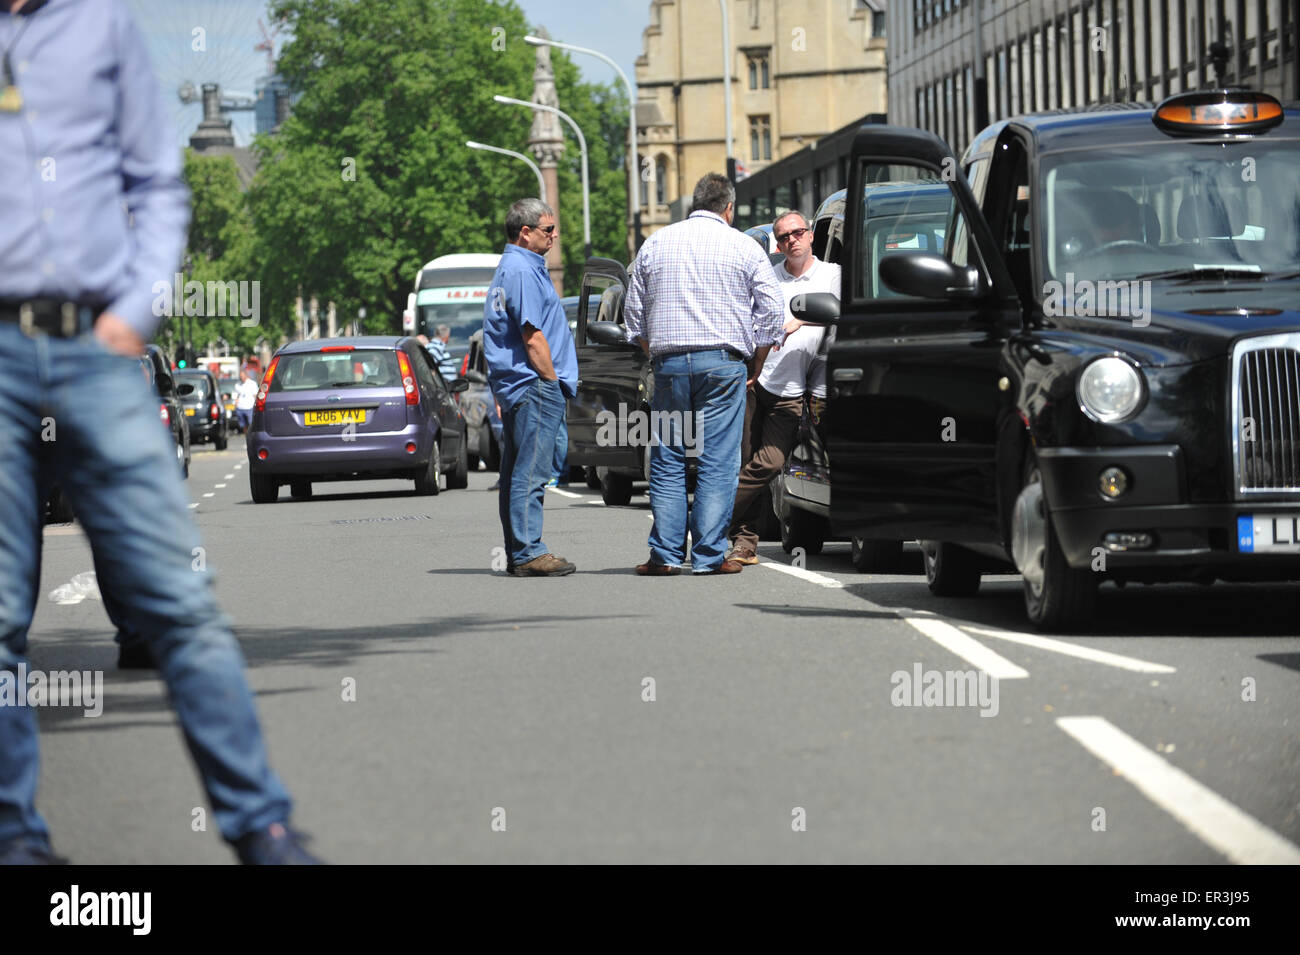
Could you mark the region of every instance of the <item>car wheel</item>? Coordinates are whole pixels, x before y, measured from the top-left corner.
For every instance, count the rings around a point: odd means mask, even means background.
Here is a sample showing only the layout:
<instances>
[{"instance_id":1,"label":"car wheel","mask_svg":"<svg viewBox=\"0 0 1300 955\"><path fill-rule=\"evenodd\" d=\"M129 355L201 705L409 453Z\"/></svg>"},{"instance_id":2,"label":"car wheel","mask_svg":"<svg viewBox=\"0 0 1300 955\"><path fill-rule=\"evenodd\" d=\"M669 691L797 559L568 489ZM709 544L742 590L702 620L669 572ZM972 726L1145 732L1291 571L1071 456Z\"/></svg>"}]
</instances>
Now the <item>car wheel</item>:
<instances>
[{"instance_id":1,"label":"car wheel","mask_svg":"<svg viewBox=\"0 0 1300 955\"><path fill-rule=\"evenodd\" d=\"M416 474L415 483L416 493L420 495L437 495L440 490L440 456L441 452L439 443L435 439L428 463Z\"/></svg>"},{"instance_id":2,"label":"car wheel","mask_svg":"<svg viewBox=\"0 0 1300 955\"><path fill-rule=\"evenodd\" d=\"M633 483L632 478L623 475L608 473L602 481L602 499L605 504L611 506L624 506L630 503L632 495Z\"/></svg>"},{"instance_id":3,"label":"car wheel","mask_svg":"<svg viewBox=\"0 0 1300 955\"><path fill-rule=\"evenodd\" d=\"M290 483L290 492L293 499L303 500L311 498L312 494L312 482L304 480L302 481L294 481Z\"/></svg>"},{"instance_id":4,"label":"car wheel","mask_svg":"<svg viewBox=\"0 0 1300 955\"><path fill-rule=\"evenodd\" d=\"M56 486L52 489L49 499L49 513L51 521L57 523L68 523L74 521L74 513L68 500L61 488Z\"/></svg>"},{"instance_id":5,"label":"car wheel","mask_svg":"<svg viewBox=\"0 0 1300 955\"><path fill-rule=\"evenodd\" d=\"M789 555L797 548L801 548L808 554L820 554L823 548L827 532L826 522L818 516L796 508L790 508L787 515L780 522L780 537L783 550Z\"/></svg>"},{"instance_id":6,"label":"car wheel","mask_svg":"<svg viewBox=\"0 0 1300 955\"><path fill-rule=\"evenodd\" d=\"M1026 464L1024 481L1013 510L1011 533L1013 559L1023 578L1026 613L1030 621L1040 629L1055 630L1084 624L1090 619L1095 608L1097 579L1090 569L1076 569L1069 566L1061 549L1049 515L1037 462L1031 456Z\"/></svg>"},{"instance_id":7,"label":"car wheel","mask_svg":"<svg viewBox=\"0 0 1300 955\"><path fill-rule=\"evenodd\" d=\"M455 468L447 476L447 489L462 489L468 487L468 472L469 468L467 446L467 435L463 435Z\"/></svg>"},{"instance_id":8,"label":"car wheel","mask_svg":"<svg viewBox=\"0 0 1300 955\"><path fill-rule=\"evenodd\" d=\"M863 573L889 573L897 570L902 555L903 545L901 541L891 540L872 540L854 536L851 540L851 561L855 569Z\"/></svg>"},{"instance_id":9,"label":"car wheel","mask_svg":"<svg viewBox=\"0 0 1300 955\"><path fill-rule=\"evenodd\" d=\"M183 445L177 444L176 449L178 465L180 468L184 479L188 479L189 475L189 463Z\"/></svg>"},{"instance_id":10,"label":"car wheel","mask_svg":"<svg viewBox=\"0 0 1300 955\"><path fill-rule=\"evenodd\" d=\"M272 503L277 501L279 490L279 483L273 475L261 475L250 472L250 489L253 501L257 504Z\"/></svg>"},{"instance_id":11,"label":"car wheel","mask_svg":"<svg viewBox=\"0 0 1300 955\"><path fill-rule=\"evenodd\" d=\"M980 564L977 555L966 549L948 542L924 541L920 542L923 555L927 582L932 593L937 596L966 597L974 596L978 591L981 580Z\"/></svg>"},{"instance_id":12,"label":"car wheel","mask_svg":"<svg viewBox=\"0 0 1300 955\"><path fill-rule=\"evenodd\" d=\"M486 468L490 471L498 471L500 466L500 446L495 436L490 427L487 430L487 454L483 458Z\"/></svg>"},{"instance_id":13,"label":"car wheel","mask_svg":"<svg viewBox=\"0 0 1300 955\"><path fill-rule=\"evenodd\" d=\"M594 467L587 466L583 468L584 477L587 488L594 491L602 490L602 483Z\"/></svg>"},{"instance_id":14,"label":"car wheel","mask_svg":"<svg viewBox=\"0 0 1300 955\"><path fill-rule=\"evenodd\" d=\"M227 449L228 445L228 435L223 432L215 437L214 442L215 449L219 451L223 451Z\"/></svg>"}]
</instances>

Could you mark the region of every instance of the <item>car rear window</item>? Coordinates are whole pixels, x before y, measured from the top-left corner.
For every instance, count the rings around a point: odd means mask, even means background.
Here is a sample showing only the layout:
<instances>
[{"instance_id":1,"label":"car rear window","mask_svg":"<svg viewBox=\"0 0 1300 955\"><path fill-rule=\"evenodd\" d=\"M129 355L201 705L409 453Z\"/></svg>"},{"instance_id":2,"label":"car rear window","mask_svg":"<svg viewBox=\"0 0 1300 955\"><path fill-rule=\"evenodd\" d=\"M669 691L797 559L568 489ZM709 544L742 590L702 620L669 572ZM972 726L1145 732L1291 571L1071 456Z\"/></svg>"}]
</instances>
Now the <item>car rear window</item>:
<instances>
[{"instance_id":1,"label":"car rear window","mask_svg":"<svg viewBox=\"0 0 1300 955\"><path fill-rule=\"evenodd\" d=\"M177 384L178 388L182 384L188 384L192 385L194 389L193 393L184 397L190 400L204 400L210 397L208 379L204 376L197 376L177 375Z\"/></svg>"},{"instance_id":2,"label":"car rear window","mask_svg":"<svg viewBox=\"0 0 1300 955\"><path fill-rule=\"evenodd\" d=\"M305 352L282 355L271 384L270 392L287 392L358 387L402 387L396 354L390 349L358 349L345 352Z\"/></svg>"}]
</instances>

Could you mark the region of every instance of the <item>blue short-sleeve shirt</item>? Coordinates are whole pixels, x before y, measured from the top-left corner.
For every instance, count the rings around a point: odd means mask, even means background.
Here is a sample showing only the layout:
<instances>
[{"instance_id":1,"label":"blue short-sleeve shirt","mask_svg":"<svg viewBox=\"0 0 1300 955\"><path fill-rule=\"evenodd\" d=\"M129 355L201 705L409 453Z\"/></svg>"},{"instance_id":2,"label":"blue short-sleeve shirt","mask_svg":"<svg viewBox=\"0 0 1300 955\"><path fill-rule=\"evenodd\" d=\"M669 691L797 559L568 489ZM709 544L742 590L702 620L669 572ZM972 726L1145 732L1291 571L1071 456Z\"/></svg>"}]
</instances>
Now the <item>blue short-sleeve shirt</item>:
<instances>
[{"instance_id":1,"label":"blue short-sleeve shirt","mask_svg":"<svg viewBox=\"0 0 1300 955\"><path fill-rule=\"evenodd\" d=\"M518 245L508 244L503 251L484 309L484 348L490 387L503 412L518 402L528 387L540 377L528 362L522 331L525 324L537 328L547 341L558 380L567 399L575 397L578 372L576 351L566 316L554 289L543 257Z\"/></svg>"}]
</instances>

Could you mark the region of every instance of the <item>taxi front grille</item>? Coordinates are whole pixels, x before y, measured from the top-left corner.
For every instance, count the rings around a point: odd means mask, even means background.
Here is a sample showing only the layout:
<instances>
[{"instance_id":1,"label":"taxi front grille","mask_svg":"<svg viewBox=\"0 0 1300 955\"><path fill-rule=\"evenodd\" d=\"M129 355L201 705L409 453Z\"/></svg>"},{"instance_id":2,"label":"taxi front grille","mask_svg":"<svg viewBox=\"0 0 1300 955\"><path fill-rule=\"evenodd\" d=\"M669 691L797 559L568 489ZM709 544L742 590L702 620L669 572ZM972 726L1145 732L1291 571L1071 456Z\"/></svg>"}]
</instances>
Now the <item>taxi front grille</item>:
<instances>
[{"instance_id":1,"label":"taxi front grille","mask_svg":"<svg viewBox=\"0 0 1300 955\"><path fill-rule=\"evenodd\" d=\"M1234 437L1234 462L1239 496L1262 494L1300 494L1300 333L1246 339L1234 348L1234 417L1237 427Z\"/></svg>"}]
</instances>

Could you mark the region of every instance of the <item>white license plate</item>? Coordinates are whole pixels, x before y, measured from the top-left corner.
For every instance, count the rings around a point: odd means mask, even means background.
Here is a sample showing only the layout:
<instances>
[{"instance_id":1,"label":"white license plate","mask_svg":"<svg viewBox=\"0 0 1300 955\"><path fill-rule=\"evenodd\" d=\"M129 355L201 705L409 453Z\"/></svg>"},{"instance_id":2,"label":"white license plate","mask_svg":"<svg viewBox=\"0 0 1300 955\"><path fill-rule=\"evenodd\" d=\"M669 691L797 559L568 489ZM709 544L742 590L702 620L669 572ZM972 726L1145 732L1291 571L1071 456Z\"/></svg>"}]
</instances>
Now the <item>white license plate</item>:
<instances>
[{"instance_id":1,"label":"white license plate","mask_svg":"<svg viewBox=\"0 0 1300 955\"><path fill-rule=\"evenodd\" d=\"M1273 553L1300 554L1300 512L1263 515L1244 515L1238 517L1238 546L1241 553Z\"/></svg>"}]
</instances>

